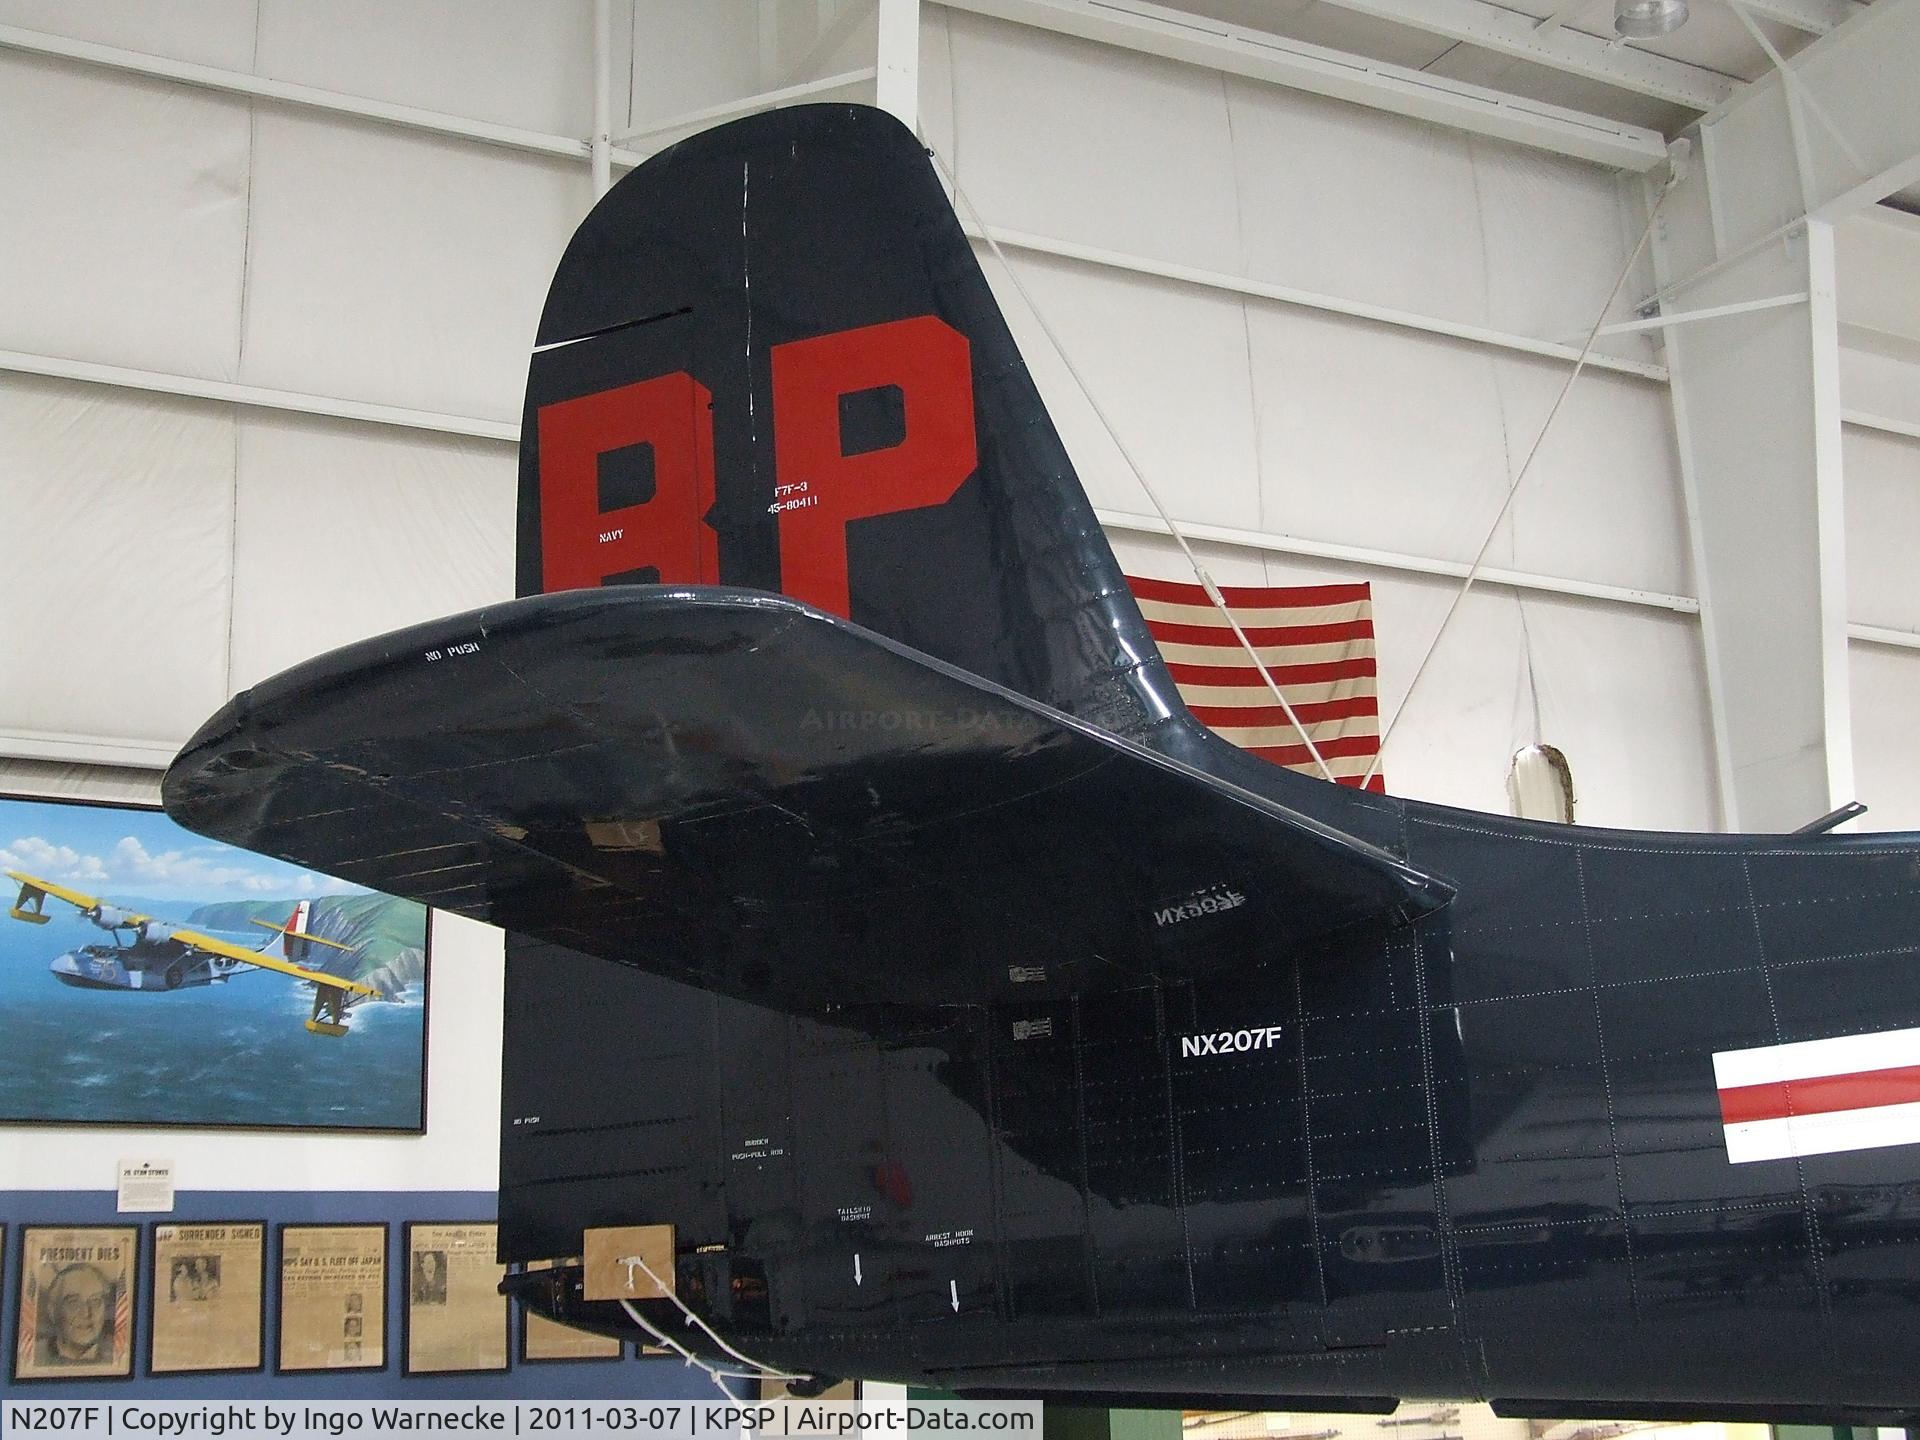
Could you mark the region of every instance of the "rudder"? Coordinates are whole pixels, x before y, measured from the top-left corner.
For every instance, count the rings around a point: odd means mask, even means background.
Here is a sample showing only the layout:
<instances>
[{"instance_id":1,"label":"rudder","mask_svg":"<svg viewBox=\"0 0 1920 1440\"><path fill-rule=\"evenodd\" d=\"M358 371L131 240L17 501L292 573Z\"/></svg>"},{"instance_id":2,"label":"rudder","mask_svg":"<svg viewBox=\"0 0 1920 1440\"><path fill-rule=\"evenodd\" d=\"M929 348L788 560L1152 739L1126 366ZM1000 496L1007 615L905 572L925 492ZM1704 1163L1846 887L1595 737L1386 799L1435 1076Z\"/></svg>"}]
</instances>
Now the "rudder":
<instances>
[{"instance_id":1,"label":"rudder","mask_svg":"<svg viewBox=\"0 0 1920 1440\"><path fill-rule=\"evenodd\" d=\"M776 110L705 133L656 156L612 189L579 229L554 277L531 367L521 453L518 593L628 582L726 584L786 593L1118 733L1141 736L1181 707L1070 462L924 149L894 118L865 106L825 105Z\"/></svg>"}]
</instances>

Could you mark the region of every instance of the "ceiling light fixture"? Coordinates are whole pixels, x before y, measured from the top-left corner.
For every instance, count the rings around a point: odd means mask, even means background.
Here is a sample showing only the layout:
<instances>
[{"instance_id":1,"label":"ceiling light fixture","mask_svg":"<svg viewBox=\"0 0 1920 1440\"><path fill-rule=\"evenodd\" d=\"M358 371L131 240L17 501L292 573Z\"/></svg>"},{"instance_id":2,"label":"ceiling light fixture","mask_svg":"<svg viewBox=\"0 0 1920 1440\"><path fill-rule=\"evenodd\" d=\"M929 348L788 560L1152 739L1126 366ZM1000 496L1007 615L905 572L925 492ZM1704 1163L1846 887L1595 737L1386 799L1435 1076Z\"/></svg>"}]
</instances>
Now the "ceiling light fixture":
<instances>
[{"instance_id":1,"label":"ceiling light fixture","mask_svg":"<svg viewBox=\"0 0 1920 1440\"><path fill-rule=\"evenodd\" d=\"M1685 24L1689 16L1688 0L1616 0L1614 28L1621 37L1631 39L1647 39L1671 33Z\"/></svg>"}]
</instances>

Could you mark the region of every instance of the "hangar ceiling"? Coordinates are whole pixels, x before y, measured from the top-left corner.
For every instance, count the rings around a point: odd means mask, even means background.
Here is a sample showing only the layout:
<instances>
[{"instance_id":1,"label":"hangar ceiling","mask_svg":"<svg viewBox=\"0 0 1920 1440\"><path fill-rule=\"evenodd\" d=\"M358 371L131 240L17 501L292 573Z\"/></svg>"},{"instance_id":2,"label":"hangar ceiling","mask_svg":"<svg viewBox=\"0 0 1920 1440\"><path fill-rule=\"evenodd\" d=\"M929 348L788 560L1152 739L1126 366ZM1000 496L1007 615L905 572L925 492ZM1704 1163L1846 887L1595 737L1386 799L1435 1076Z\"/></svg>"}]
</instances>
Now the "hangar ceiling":
<instances>
[{"instance_id":1,"label":"hangar ceiling","mask_svg":"<svg viewBox=\"0 0 1920 1440\"><path fill-rule=\"evenodd\" d=\"M1110 40L1112 27L1137 18L1148 49L1155 29L1177 44L1184 29L1189 43L1218 42L1256 51L1267 40L1309 47L1331 61L1370 61L1395 70L1565 112L1575 125L1597 119L1637 132L1649 156L1654 138L1671 139L1868 6L1873 0L1694 0L1686 23L1666 36L1628 41L1614 33L1614 0L1167 0L944 0L952 7ZM1920 213L1920 185L1890 197L1888 202ZM1609 153L1585 156L1638 169L1651 165Z\"/></svg>"},{"instance_id":2,"label":"hangar ceiling","mask_svg":"<svg viewBox=\"0 0 1920 1440\"><path fill-rule=\"evenodd\" d=\"M1615 0L1284 0L1180 0L1176 8L1348 52L1673 134L1727 97L1734 85L1761 77L1773 63L1724 0L1695 0L1687 23L1669 35L1650 40L1618 41L1612 26ZM1755 24L1780 54L1789 58L1862 4L1813 0L1785 3L1749 5Z\"/></svg>"}]
</instances>

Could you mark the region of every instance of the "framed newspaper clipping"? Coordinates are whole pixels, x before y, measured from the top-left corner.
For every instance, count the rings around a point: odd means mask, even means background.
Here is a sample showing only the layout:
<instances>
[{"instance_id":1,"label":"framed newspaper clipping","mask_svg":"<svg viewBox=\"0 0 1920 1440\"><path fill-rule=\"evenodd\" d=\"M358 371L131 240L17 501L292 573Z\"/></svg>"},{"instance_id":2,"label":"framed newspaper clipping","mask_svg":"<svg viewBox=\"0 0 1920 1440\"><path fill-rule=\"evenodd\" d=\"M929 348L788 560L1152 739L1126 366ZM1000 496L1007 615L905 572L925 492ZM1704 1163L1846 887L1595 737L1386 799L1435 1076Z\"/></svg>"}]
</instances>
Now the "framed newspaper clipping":
<instances>
[{"instance_id":1,"label":"framed newspaper clipping","mask_svg":"<svg viewBox=\"0 0 1920 1440\"><path fill-rule=\"evenodd\" d=\"M490 1222L409 1222L405 1228L408 1278L403 1343L403 1374L505 1372L509 1367L509 1318L507 1300L498 1290L505 1270L496 1258L497 1226Z\"/></svg>"},{"instance_id":2,"label":"framed newspaper clipping","mask_svg":"<svg viewBox=\"0 0 1920 1440\"><path fill-rule=\"evenodd\" d=\"M147 1372L152 1375L256 1372L264 1368L264 1309L267 1227L265 1221L218 1221L189 1223L155 1222L149 1232L148 1286L152 1299L147 1338Z\"/></svg>"},{"instance_id":3,"label":"framed newspaper clipping","mask_svg":"<svg viewBox=\"0 0 1920 1440\"><path fill-rule=\"evenodd\" d=\"M384 1223L350 1224L282 1224L279 1231L278 1303L279 1335L275 1372L379 1370L386 1367L385 1337L388 1228Z\"/></svg>"},{"instance_id":4,"label":"framed newspaper clipping","mask_svg":"<svg viewBox=\"0 0 1920 1440\"><path fill-rule=\"evenodd\" d=\"M135 1226L85 1227L28 1226L23 1228L17 1284L12 1378L16 1382L131 1378L139 1232Z\"/></svg>"}]
</instances>

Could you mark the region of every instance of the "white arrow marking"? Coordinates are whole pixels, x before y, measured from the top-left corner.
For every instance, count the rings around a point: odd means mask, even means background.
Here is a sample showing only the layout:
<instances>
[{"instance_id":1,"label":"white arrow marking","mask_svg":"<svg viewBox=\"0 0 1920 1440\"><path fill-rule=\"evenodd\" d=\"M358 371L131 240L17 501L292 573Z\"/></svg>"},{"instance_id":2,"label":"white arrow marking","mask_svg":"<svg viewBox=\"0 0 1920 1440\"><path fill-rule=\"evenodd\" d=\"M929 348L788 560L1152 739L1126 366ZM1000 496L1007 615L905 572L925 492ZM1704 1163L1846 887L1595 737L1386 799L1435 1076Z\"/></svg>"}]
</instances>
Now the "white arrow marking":
<instances>
[{"instance_id":1,"label":"white arrow marking","mask_svg":"<svg viewBox=\"0 0 1920 1440\"><path fill-rule=\"evenodd\" d=\"M957 1293L957 1281L950 1279L950 1292L952 1309L956 1312L960 1309L960 1304Z\"/></svg>"},{"instance_id":2,"label":"white arrow marking","mask_svg":"<svg viewBox=\"0 0 1920 1440\"><path fill-rule=\"evenodd\" d=\"M854 1257L854 1276L857 1287L863 1283L862 1279L861 1260L859 1253L857 1251Z\"/></svg>"}]
</instances>

